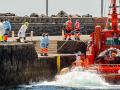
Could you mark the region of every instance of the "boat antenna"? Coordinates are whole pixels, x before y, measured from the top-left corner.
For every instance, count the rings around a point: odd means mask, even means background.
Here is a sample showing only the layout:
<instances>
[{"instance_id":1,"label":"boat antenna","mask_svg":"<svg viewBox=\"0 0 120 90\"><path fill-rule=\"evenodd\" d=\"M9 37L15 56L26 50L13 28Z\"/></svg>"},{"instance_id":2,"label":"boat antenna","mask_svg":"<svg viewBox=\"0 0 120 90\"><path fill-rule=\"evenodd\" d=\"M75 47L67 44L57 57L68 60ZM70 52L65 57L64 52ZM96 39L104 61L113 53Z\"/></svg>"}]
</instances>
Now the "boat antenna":
<instances>
[{"instance_id":1,"label":"boat antenna","mask_svg":"<svg viewBox=\"0 0 120 90\"><path fill-rule=\"evenodd\" d=\"M103 9L104 5L102 4L104 3L103 0L101 0L101 17L103 17Z\"/></svg>"},{"instance_id":2,"label":"boat antenna","mask_svg":"<svg viewBox=\"0 0 120 90\"><path fill-rule=\"evenodd\" d=\"M108 17L109 18L107 18L105 26L105 30L108 29L108 25L112 22L109 22L110 17L110 13L111 9L110 7L113 5L110 3L108 5L108 15L107 13Z\"/></svg>"},{"instance_id":3,"label":"boat antenna","mask_svg":"<svg viewBox=\"0 0 120 90\"><path fill-rule=\"evenodd\" d=\"M119 1L119 15L120 13L120 0Z\"/></svg>"}]
</instances>

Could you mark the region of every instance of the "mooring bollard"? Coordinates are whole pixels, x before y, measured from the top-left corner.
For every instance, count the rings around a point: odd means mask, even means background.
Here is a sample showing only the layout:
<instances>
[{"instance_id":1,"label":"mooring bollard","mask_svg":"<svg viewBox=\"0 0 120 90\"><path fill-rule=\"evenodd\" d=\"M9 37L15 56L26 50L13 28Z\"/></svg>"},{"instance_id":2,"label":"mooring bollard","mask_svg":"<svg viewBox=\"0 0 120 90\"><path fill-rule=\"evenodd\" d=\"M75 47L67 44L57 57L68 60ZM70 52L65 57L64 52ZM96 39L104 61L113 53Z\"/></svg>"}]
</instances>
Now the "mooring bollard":
<instances>
[{"instance_id":1,"label":"mooring bollard","mask_svg":"<svg viewBox=\"0 0 120 90\"><path fill-rule=\"evenodd\" d=\"M31 42L33 39L33 31L31 31Z\"/></svg>"},{"instance_id":2,"label":"mooring bollard","mask_svg":"<svg viewBox=\"0 0 120 90\"><path fill-rule=\"evenodd\" d=\"M60 72L60 55L57 55L57 71Z\"/></svg>"},{"instance_id":3,"label":"mooring bollard","mask_svg":"<svg viewBox=\"0 0 120 90\"><path fill-rule=\"evenodd\" d=\"M12 31L12 39L14 42L14 31Z\"/></svg>"},{"instance_id":4,"label":"mooring bollard","mask_svg":"<svg viewBox=\"0 0 120 90\"><path fill-rule=\"evenodd\" d=\"M64 30L62 28L62 36L64 39Z\"/></svg>"}]
</instances>

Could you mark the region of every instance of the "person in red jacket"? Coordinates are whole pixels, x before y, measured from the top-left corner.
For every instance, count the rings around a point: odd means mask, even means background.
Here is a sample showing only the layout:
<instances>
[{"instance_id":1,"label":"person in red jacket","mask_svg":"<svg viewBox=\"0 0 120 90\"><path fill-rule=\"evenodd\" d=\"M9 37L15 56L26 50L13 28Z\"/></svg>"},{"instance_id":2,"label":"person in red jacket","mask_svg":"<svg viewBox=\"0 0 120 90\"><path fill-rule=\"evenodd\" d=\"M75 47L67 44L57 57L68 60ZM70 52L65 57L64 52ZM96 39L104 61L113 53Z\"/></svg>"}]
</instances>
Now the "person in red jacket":
<instances>
[{"instance_id":1,"label":"person in red jacket","mask_svg":"<svg viewBox=\"0 0 120 90\"><path fill-rule=\"evenodd\" d=\"M80 40L80 24L78 20L77 19L74 25L75 35L75 40Z\"/></svg>"},{"instance_id":2,"label":"person in red jacket","mask_svg":"<svg viewBox=\"0 0 120 90\"><path fill-rule=\"evenodd\" d=\"M89 61L89 60L84 53L82 53L78 56L81 58L77 60L72 63L72 68L78 67L87 68L90 66Z\"/></svg>"},{"instance_id":3,"label":"person in red jacket","mask_svg":"<svg viewBox=\"0 0 120 90\"><path fill-rule=\"evenodd\" d=\"M67 22L66 20L65 27L64 41L65 40L67 39L68 36L70 38L67 40L71 40L71 32L73 28L72 25L71 19L69 17Z\"/></svg>"}]
</instances>

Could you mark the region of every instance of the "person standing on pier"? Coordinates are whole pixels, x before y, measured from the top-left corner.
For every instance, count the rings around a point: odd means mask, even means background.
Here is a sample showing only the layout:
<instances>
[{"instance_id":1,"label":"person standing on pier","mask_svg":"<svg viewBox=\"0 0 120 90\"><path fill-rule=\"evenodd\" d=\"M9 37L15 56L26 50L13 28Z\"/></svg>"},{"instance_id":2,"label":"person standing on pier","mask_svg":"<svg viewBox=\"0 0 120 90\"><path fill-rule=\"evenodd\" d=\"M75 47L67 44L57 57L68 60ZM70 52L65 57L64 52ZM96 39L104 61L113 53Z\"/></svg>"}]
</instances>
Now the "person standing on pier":
<instances>
[{"instance_id":1,"label":"person standing on pier","mask_svg":"<svg viewBox=\"0 0 120 90\"><path fill-rule=\"evenodd\" d=\"M25 33L26 35L26 30L28 29L29 23L27 22L25 22L21 27L18 32L18 35L20 42L24 42L26 38Z\"/></svg>"},{"instance_id":2,"label":"person standing on pier","mask_svg":"<svg viewBox=\"0 0 120 90\"><path fill-rule=\"evenodd\" d=\"M40 47L41 49L40 48L41 56L48 56L48 49L49 41L48 34L43 33L42 36L42 38L40 38Z\"/></svg>"},{"instance_id":3,"label":"person standing on pier","mask_svg":"<svg viewBox=\"0 0 120 90\"><path fill-rule=\"evenodd\" d=\"M3 24L3 20L1 18L0 25L0 42L4 41L3 40L3 38L5 31Z\"/></svg>"},{"instance_id":4,"label":"person standing on pier","mask_svg":"<svg viewBox=\"0 0 120 90\"><path fill-rule=\"evenodd\" d=\"M75 40L80 40L80 24L78 20L77 19L74 25L75 35Z\"/></svg>"},{"instance_id":5,"label":"person standing on pier","mask_svg":"<svg viewBox=\"0 0 120 90\"><path fill-rule=\"evenodd\" d=\"M5 29L4 37L4 41L7 42L8 36L10 36L11 28L11 24L9 20L8 19L4 19L6 20L3 22L4 29Z\"/></svg>"},{"instance_id":6,"label":"person standing on pier","mask_svg":"<svg viewBox=\"0 0 120 90\"><path fill-rule=\"evenodd\" d=\"M66 38L69 37L68 41L69 40L71 40L71 32L73 29L72 25L71 18L68 17L68 19L65 24L65 29L64 40L68 39Z\"/></svg>"},{"instance_id":7,"label":"person standing on pier","mask_svg":"<svg viewBox=\"0 0 120 90\"><path fill-rule=\"evenodd\" d=\"M46 42L46 46L45 51L45 56L48 56L48 50L49 42L48 33L45 34L46 38L45 36L46 40L45 38Z\"/></svg>"}]
</instances>

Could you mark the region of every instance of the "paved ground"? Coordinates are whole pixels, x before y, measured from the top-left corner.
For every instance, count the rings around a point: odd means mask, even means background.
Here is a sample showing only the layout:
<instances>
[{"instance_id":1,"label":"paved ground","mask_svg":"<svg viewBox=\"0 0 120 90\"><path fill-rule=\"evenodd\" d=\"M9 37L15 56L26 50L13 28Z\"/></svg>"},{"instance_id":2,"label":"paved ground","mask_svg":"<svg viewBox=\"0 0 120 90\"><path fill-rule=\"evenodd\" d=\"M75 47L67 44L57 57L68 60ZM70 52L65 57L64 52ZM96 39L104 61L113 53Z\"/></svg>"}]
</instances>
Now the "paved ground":
<instances>
[{"instance_id":1,"label":"paved ground","mask_svg":"<svg viewBox=\"0 0 120 90\"><path fill-rule=\"evenodd\" d=\"M26 37L26 40L30 41L31 40L35 41L39 41L39 40L41 36L33 36L35 37L30 38L32 37ZM49 36L49 39L52 40L63 40L63 37L61 36ZM90 39L89 35L81 35L81 40L89 40ZM7 40L12 41L13 41L13 39L15 42L18 37L14 37L14 40L12 37L11 37ZM72 35L72 40L74 40L74 37Z\"/></svg>"},{"instance_id":2,"label":"paved ground","mask_svg":"<svg viewBox=\"0 0 120 90\"><path fill-rule=\"evenodd\" d=\"M26 37L26 40L31 41L31 40L34 41L39 41L41 36L33 36L35 37L30 38L32 37ZM63 37L61 36L49 36L49 39L52 40L63 40ZM89 40L90 38L90 36L88 35L81 35L81 40L85 41L83 40ZM11 36L8 40L9 41L17 41L15 40L19 38L18 37L14 37L14 40ZM53 57L59 55L57 54L48 54L48 57ZM65 56L74 55L76 54L58 54L61 56ZM47 56L41 56L39 53L38 56L40 59L42 57L43 58ZM72 40L74 40L74 37L72 35Z\"/></svg>"}]
</instances>

